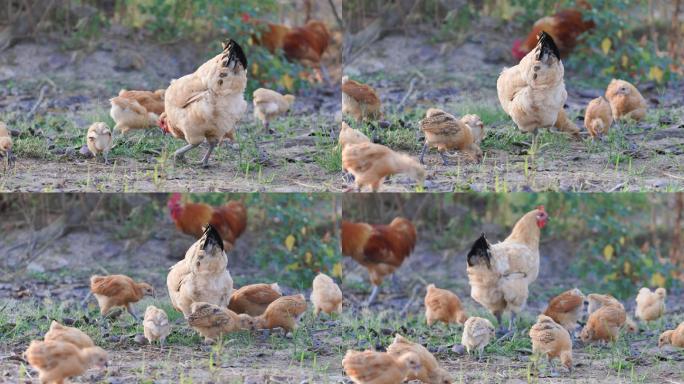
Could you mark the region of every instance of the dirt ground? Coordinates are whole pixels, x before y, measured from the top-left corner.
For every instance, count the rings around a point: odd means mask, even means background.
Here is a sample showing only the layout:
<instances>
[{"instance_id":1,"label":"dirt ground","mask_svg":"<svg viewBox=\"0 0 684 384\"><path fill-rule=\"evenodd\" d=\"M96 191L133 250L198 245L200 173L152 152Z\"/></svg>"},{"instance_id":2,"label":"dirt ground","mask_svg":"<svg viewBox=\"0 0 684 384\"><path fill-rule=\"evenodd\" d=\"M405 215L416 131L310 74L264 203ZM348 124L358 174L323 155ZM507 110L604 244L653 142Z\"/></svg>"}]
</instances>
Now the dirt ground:
<instances>
[{"instance_id":1,"label":"dirt ground","mask_svg":"<svg viewBox=\"0 0 684 384\"><path fill-rule=\"evenodd\" d=\"M684 379L684 351L657 348L657 338L663 328L673 328L684 319L684 293L681 289L669 292L667 302L668 313L665 319L652 325L640 324L640 333L622 335L622 340L612 347L586 346L576 341L574 348L575 367L572 375L561 369L559 377L552 377L544 364L538 376L531 368L531 353L527 330L551 296L582 283L575 278L559 272L570 269L572 246L562 243L541 243L541 276L531 287L531 295L514 339L487 346L483 362L452 348L460 342L461 326L427 328L424 323L422 299L426 282L434 282L457 293L471 315L490 316L470 298L464 265L465 249L433 250L430 238L420 242L416 250L396 274L396 281L387 279L377 304L366 310L359 306L369 292L366 271L347 258L345 262L345 278L341 287L345 295L344 314L337 318L315 320L309 312L301 321L301 326L293 335L240 333L228 336L220 345L205 346L180 315L171 309L165 291L165 276L187 238L178 237L170 225L161 227L154 235L138 240L116 238L105 230L76 231L49 246L41 258L10 280L0 284L0 382L37 383L36 374L20 357L30 340L41 337L52 319L73 323L87 332L110 353L110 366L104 371L91 370L73 382L130 383L351 383L343 374L341 359L347 349L384 348L390 343L394 333L399 332L427 346L452 375L455 383L682 383ZM157 299L146 299L136 305L138 313L151 303L166 309L174 326L166 348L147 345L139 339L143 328L125 314L109 322L100 319L93 299L85 311L80 304L87 292L87 279L92 273L126 273L149 282L158 289ZM229 268L237 285L260 281L269 282L268 273L249 264L249 245L259 239L248 233L238 241L236 249L229 255ZM633 313L634 301L633 296L624 302L629 312ZM11 241L24 235L18 231L6 234ZM299 292L292 287L283 287L286 294ZM505 230L494 230L497 239L505 235Z\"/></svg>"},{"instance_id":2,"label":"dirt ground","mask_svg":"<svg viewBox=\"0 0 684 384\"><path fill-rule=\"evenodd\" d=\"M190 153L188 164L173 164L172 153L186 142L169 137L162 137L160 130L154 129L149 132L131 132L122 138L115 132L114 148L108 166L80 154L87 128L93 121L109 121L109 100L121 89L155 89L168 87L170 80L194 71L208 54L198 44L186 43L161 46L130 38L129 31L112 29L106 37L86 48L75 50L64 50L60 41L23 42L4 52L0 58L0 119L6 122L15 135L15 150L18 160L13 170L0 173L0 191L101 191L114 192L137 191L267 191L282 192L328 190L335 179L321 164L320 157L334 156L330 134L341 99L338 81L332 85L314 84L300 92L293 111L272 125L279 135L266 135L262 127L254 121L251 103L238 129L238 142L218 148L211 160L211 168L203 169L197 165L205 151L204 147ZM334 80L340 75L339 41L335 41L324 59Z\"/></svg>"},{"instance_id":3,"label":"dirt ground","mask_svg":"<svg viewBox=\"0 0 684 384\"><path fill-rule=\"evenodd\" d=\"M684 80L673 82L663 89L651 84L641 84L640 89L649 102L649 115L642 123L614 125L606 142L592 142L583 126L584 109L590 100L603 94L606 85L592 85L592 80L566 70L565 81L569 95L566 110L582 130L582 141L576 141L557 133L543 132L536 150L530 149L531 137L520 133L510 118L501 110L496 93L496 80L503 67L515 65L510 59L511 31L489 32L485 24L479 32L474 34L461 45L446 43L432 44L429 35L408 29L406 34L395 33L369 45L353 62L345 62L345 73L354 79L368 83L377 89L382 101L386 120L393 122L384 144L417 157L423 144L417 124L429 107L439 107L456 114L478 113L485 123L488 135L483 144L486 159L480 164L471 164L456 157L445 167L435 150L426 155L428 191L641 191L645 190L662 191L681 190L684 184ZM405 178L400 177L385 184L384 191L410 191ZM396 133L401 139L392 139Z\"/></svg>"}]
</instances>

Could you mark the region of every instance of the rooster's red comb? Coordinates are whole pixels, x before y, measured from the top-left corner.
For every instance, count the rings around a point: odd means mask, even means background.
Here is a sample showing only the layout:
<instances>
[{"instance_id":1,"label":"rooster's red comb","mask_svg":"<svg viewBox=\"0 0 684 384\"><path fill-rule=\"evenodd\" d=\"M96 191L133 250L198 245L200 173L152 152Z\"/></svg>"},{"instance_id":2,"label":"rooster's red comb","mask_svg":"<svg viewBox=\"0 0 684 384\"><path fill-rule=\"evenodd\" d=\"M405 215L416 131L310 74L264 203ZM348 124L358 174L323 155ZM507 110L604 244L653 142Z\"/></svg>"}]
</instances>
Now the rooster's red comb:
<instances>
[{"instance_id":1,"label":"rooster's red comb","mask_svg":"<svg viewBox=\"0 0 684 384\"><path fill-rule=\"evenodd\" d=\"M543 212L545 212L545 208L544 205L540 205L536 208L539 210Z\"/></svg>"}]
</instances>

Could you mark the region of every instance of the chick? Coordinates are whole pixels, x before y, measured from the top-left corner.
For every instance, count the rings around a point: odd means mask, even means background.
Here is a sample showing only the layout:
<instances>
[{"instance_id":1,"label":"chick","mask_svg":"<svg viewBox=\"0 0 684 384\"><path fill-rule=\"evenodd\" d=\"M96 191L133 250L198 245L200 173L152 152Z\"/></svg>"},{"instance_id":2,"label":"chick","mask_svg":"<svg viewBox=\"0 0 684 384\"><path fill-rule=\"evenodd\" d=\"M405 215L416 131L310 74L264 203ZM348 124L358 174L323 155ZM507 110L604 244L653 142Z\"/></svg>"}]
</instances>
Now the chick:
<instances>
[{"instance_id":1,"label":"chick","mask_svg":"<svg viewBox=\"0 0 684 384\"><path fill-rule=\"evenodd\" d=\"M465 321L461 344L464 345L469 353L477 348L479 358L482 358L484 348L489 344L490 340L494 337L495 333L494 327L490 321L486 319L478 317L471 317Z\"/></svg>"},{"instance_id":2,"label":"chick","mask_svg":"<svg viewBox=\"0 0 684 384\"><path fill-rule=\"evenodd\" d=\"M569 333L564 327L557 323L550 317L542 314L538 316L537 321L531 328L529 333L532 343L532 347L533 353L537 354L546 355L553 371L556 372L552 361L557 357L561 362L571 373L573 364L572 355L572 341Z\"/></svg>"},{"instance_id":3,"label":"chick","mask_svg":"<svg viewBox=\"0 0 684 384\"><path fill-rule=\"evenodd\" d=\"M395 384L402 383L406 378L410 371L416 372L421 368L420 363L420 358L414 353L406 353L397 358L385 352L378 352L367 350L362 352L358 351L348 350L342 361L342 365L346 374L356 384Z\"/></svg>"},{"instance_id":4,"label":"chick","mask_svg":"<svg viewBox=\"0 0 684 384\"><path fill-rule=\"evenodd\" d=\"M450 384L452 381L448 372L440 366L438 362L435 358L426 348L419 344L410 341L397 333L393 342L387 349L387 353L398 359L403 355L409 353L415 353L419 358L420 368L415 371L409 371L405 380L418 380L423 383L432 384Z\"/></svg>"},{"instance_id":5,"label":"chick","mask_svg":"<svg viewBox=\"0 0 684 384\"><path fill-rule=\"evenodd\" d=\"M570 333L574 332L577 326L577 321L582 317L584 306L585 297L579 289L576 288L566 291L551 299L543 314L549 317L562 326Z\"/></svg>"},{"instance_id":6,"label":"chick","mask_svg":"<svg viewBox=\"0 0 684 384\"><path fill-rule=\"evenodd\" d=\"M602 96L592 100L588 105L586 109L584 121L585 127L592 138L602 138L603 135L607 134L613 121L613 118L610 104L604 96Z\"/></svg>"},{"instance_id":7,"label":"chick","mask_svg":"<svg viewBox=\"0 0 684 384\"><path fill-rule=\"evenodd\" d=\"M422 165L408 155L397 153L382 145L370 143L359 143L361 144L349 145L342 151L342 160L343 168L349 171L355 178L356 189L359 193L365 185L369 185L374 192L377 192L387 176L400 173L404 173L415 179L422 189L425 180L426 172Z\"/></svg>"},{"instance_id":8,"label":"chick","mask_svg":"<svg viewBox=\"0 0 684 384\"><path fill-rule=\"evenodd\" d=\"M255 318L254 324L257 329L272 329L280 327L286 332L290 332L297 328L297 319L307 310L307 304L304 295L300 294L298 295L284 296L279 298L271 303L263 314Z\"/></svg>"},{"instance_id":9,"label":"chick","mask_svg":"<svg viewBox=\"0 0 684 384\"><path fill-rule=\"evenodd\" d=\"M106 165L108 162L108 155L112 147L112 135L108 126L102 122L96 122L90 126L87 132L87 145L90 151L96 158L102 153Z\"/></svg>"},{"instance_id":10,"label":"chick","mask_svg":"<svg viewBox=\"0 0 684 384\"><path fill-rule=\"evenodd\" d=\"M73 344L67 342L57 341L45 341L33 340L28 348L25 352L26 359L32 367L39 371L39 378L41 383L54 383L59 384L63 383L65 379L81 375L89 368L93 366L100 368L106 367L107 363L107 352L99 347L91 347L80 349Z\"/></svg>"},{"instance_id":11,"label":"chick","mask_svg":"<svg viewBox=\"0 0 684 384\"><path fill-rule=\"evenodd\" d=\"M366 135L359 131L350 127L347 123L343 122L341 124L341 129L338 140L338 144L342 150L347 146L353 144L357 144L371 141Z\"/></svg>"},{"instance_id":12,"label":"chick","mask_svg":"<svg viewBox=\"0 0 684 384\"><path fill-rule=\"evenodd\" d=\"M166 337L171 333L171 326L168 317L165 311L150 304L146 309L143 322L144 331L144 335L150 344L154 341L159 341L161 347L163 347L165 342Z\"/></svg>"},{"instance_id":13,"label":"chick","mask_svg":"<svg viewBox=\"0 0 684 384\"><path fill-rule=\"evenodd\" d=\"M636 304L635 314L638 319L649 322L659 319L665 312L665 306L666 288L657 288L653 293L649 288L644 287L640 289L636 299Z\"/></svg>"},{"instance_id":14,"label":"chick","mask_svg":"<svg viewBox=\"0 0 684 384\"><path fill-rule=\"evenodd\" d=\"M594 341L606 342L607 341L616 341L619 336L619 331L626 321L626 314L622 306L612 305L604 305L591 314L588 319L587 323L581 332L580 337L583 342L588 343Z\"/></svg>"},{"instance_id":15,"label":"chick","mask_svg":"<svg viewBox=\"0 0 684 384\"><path fill-rule=\"evenodd\" d=\"M382 116L381 111L381 102L379 97L375 90L371 86L352 80L347 76L344 76L342 80L342 113L350 115L358 122L369 120L377 120Z\"/></svg>"},{"instance_id":16,"label":"chick","mask_svg":"<svg viewBox=\"0 0 684 384\"><path fill-rule=\"evenodd\" d=\"M229 303L228 308L238 314L247 314L251 316L258 316L264 313L269 304L282 296L281 290L277 283L271 284L255 284L245 286L233 292Z\"/></svg>"},{"instance_id":17,"label":"chick","mask_svg":"<svg viewBox=\"0 0 684 384\"><path fill-rule=\"evenodd\" d=\"M647 104L645 99L634 85L626 81L617 79L613 79L608 86L606 90L605 96L610 103L612 114L614 120L625 119L631 119L639 121L645 117L647 109Z\"/></svg>"},{"instance_id":18,"label":"chick","mask_svg":"<svg viewBox=\"0 0 684 384\"><path fill-rule=\"evenodd\" d=\"M53 320L48 331L44 337L44 341L48 342L51 341L55 341L71 343L80 349L94 347L95 345L91 338L85 333L77 328L65 326L54 320Z\"/></svg>"},{"instance_id":19,"label":"chick","mask_svg":"<svg viewBox=\"0 0 684 384\"><path fill-rule=\"evenodd\" d=\"M291 108L295 100L295 96L291 95L283 95L273 90L262 88L260 88L254 91L253 95L254 115L258 119L264 124L264 128L270 133L273 131L269 129L270 121L283 114L287 113Z\"/></svg>"},{"instance_id":20,"label":"chick","mask_svg":"<svg viewBox=\"0 0 684 384\"><path fill-rule=\"evenodd\" d=\"M0 159L6 156L7 160L7 167L12 168L15 162L15 157L12 151L13 144L12 140L11 135L5 123L0 120Z\"/></svg>"},{"instance_id":21,"label":"chick","mask_svg":"<svg viewBox=\"0 0 684 384\"><path fill-rule=\"evenodd\" d=\"M111 104L110 115L116 124L113 130L119 130L122 134L126 134L130 129L145 129L156 126L158 118L164 111L164 101L165 89L160 89L154 92L148 91L135 91L121 90L117 96L109 100Z\"/></svg>"},{"instance_id":22,"label":"chick","mask_svg":"<svg viewBox=\"0 0 684 384\"><path fill-rule=\"evenodd\" d=\"M107 315L112 308L121 306L125 307L137 322L138 318L134 312L131 304L140 301L144 296L148 295L155 296L155 289L149 284L142 282L138 283L128 276L122 275L99 276L95 275L90 278L90 287L91 293L96 297L102 316Z\"/></svg>"},{"instance_id":23,"label":"chick","mask_svg":"<svg viewBox=\"0 0 684 384\"><path fill-rule=\"evenodd\" d=\"M457 295L450 291L445 289L436 288L434 284L427 285L427 290L424 301L426 309L425 315L428 326L432 326L436 321L440 321L446 324L457 323L464 324L468 317L462 306L461 302Z\"/></svg>"},{"instance_id":24,"label":"chick","mask_svg":"<svg viewBox=\"0 0 684 384\"><path fill-rule=\"evenodd\" d=\"M684 322L681 322L676 329L672 330L668 330L662 333L659 338L659 349L666 345L671 345L680 348L684 348Z\"/></svg>"},{"instance_id":25,"label":"chick","mask_svg":"<svg viewBox=\"0 0 684 384\"><path fill-rule=\"evenodd\" d=\"M342 293L338 285L328 276L320 272L314 279L312 284L313 288L310 298L314 308L314 315L318 316L321 311L329 315L333 313L341 313L342 309L342 304L343 298Z\"/></svg>"},{"instance_id":26,"label":"chick","mask_svg":"<svg viewBox=\"0 0 684 384\"><path fill-rule=\"evenodd\" d=\"M459 120L470 128L475 143L479 145L484 139L486 135L486 133L483 122L479 116L475 114L466 114Z\"/></svg>"},{"instance_id":27,"label":"chick","mask_svg":"<svg viewBox=\"0 0 684 384\"><path fill-rule=\"evenodd\" d=\"M194 302L191 306L191 312L187 318L189 325L204 337L206 343L212 343L222 336L229 333L237 332L241 330L248 330L252 328L250 317L245 314L239 315L228 309L220 307L216 305L204 302Z\"/></svg>"},{"instance_id":28,"label":"chick","mask_svg":"<svg viewBox=\"0 0 684 384\"><path fill-rule=\"evenodd\" d=\"M440 109L432 108L428 110L424 119L420 121L420 128L425 134L425 142L420 157L421 164L424 164L424 156L429 147L433 147L438 149L444 165L448 165L448 161L446 157L445 152L451 149L456 149L464 153L474 161L479 162L482 157L482 151L475 141L475 137L469 125ZM473 119L469 117L469 122Z\"/></svg>"}]
</instances>

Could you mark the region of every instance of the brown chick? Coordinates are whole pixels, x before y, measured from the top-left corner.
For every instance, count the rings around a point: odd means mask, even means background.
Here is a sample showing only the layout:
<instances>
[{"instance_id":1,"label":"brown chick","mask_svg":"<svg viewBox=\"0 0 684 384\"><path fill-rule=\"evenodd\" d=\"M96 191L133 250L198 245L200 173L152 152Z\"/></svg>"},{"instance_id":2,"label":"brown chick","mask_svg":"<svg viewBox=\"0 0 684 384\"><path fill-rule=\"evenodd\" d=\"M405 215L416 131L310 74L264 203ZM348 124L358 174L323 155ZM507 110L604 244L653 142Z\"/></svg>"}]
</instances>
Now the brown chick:
<instances>
[{"instance_id":1,"label":"brown chick","mask_svg":"<svg viewBox=\"0 0 684 384\"><path fill-rule=\"evenodd\" d=\"M26 359L32 367L38 370L40 382L48 384L52 383L57 384L63 384L65 379L81 375L90 367L95 366L102 368L106 367L107 363L107 352L99 347L91 347L80 349L73 344L67 342L57 341L45 341L33 340L25 353Z\"/></svg>"},{"instance_id":2,"label":"brown chick","mask_svg":"<svg viewBox=\"0 0 684 384\"><path fill-rule=\"evenodd\" d=\"M165 311L150 304L146 309L143 322L144 331L144 335L150 344L154 341L159 341L161 347L163 347L165 342L166 337L171 333L171 326L168 317Z\"/></svg>"},{"instance_id":3,"label":"brown chick","mask_svg":"<svg viewBox=\"0 0 684 384\"><path fill-rule=\"evenodd\" d=\"M13 144L12 140L11 135L5 123L0 120L0 159L6 156L7 160L7 167L12 168L15 162L15 157L12 151Z\"/></svg>"},{"instance_id":4,"label":"brown chick","mask_svg":"<svg viewBox=\"0 0 684 384\"><path fill-rule=\"evenodd\" d=\"M269 304L282 296L282 291L276 282L272 284L255 284L245 286L233 292L229 303L228 308L238 314L247 314L251 316L259 316L265 312Z\"/></svg>"},{"instance_id":5,"label":"brown chick","mask_svg":"<svg viewBox=\"0 0 684 384\"><path fill-rule=\"evenodd\" d=\"M659 319L665 312L665 308L666 288L657 288L653 293L649 288L644 287L640 289L636 299L636 304L635 314L638 319L649 322Z\"/></svg>"},{"instance_id":6,"label":"brown chick","mask_svg":"<svg viewBox=\"0 0 684 384\"><path fill-rule=\"evenodd\" d=\"M287 113L292 107L296 97L292 95L283 95L273 90L262 88L260 88L254 91L253 95L254 115L258 119L264 124L264 128L269 132L273 132L269 129L270 121L281 115Z\"/></svg>"},{"instance_id":7,"label":"brown chick","mask_svg":"<svg viewBox=\"0 0 684 384\"><path fill-rule=\"evenodd\" d=\"M678 325L676 329L672 330L668 330L662 333L659 338L659 349L666 345L671 345L680 348L684 348L684 321Z\"/></svg>"},{"instance_id":8,"label":"brown chick","mask_svg":"<svg viewBox=\"0 0 684 384\"><path fill-rule=\"evenodd\" d=\"M348 350L342 361L342 365L346 374L356 384L395 384L403 382L410 371L417 371L420 367L420 357L412 353L407 353L397 358L385 352L378 352L367 350L362 352L358 351Z\"/></svg>"},{"instance_id":9,"label":"brown chick","mask_svg":"<svg viewBox=\"0 0 684 384\"><path fill-rule=\"evenodd\" d=\"M80 349L94 347L95 345L91 338L85 333L77 328L65 326L54 320L53 319L49 331L45 334L44 339L45 342L55 341L71 343Z\"/></svg>"},{"instance_id":10,"label":"brown chick","mask_svg":"<svg viewBox=\"0 0 684 384\"><path fill-rule=\"evenodd\" d=\"M370 186L373 191L377 192L387 176L400 173L404 173L415 179L421 188L424 184L426 172L422 165L408 155L398 153L382 145L370 143L362 143L348 146L342 151L342 160L343 168L349 171L355 178L356 189L359 193L364 186Z\"/></svg>"},{"instance_id":11,"label":"brown chick","mask_svg":"<svg viewBox=\"0 0 684 384\"><path fill-rule=\"evenodd\" d=\"M451 384L452 380L448 372L440 366L438 362L435 358L426 348L419 344L414 343L400 335L396 334L393 342L387 349L387 353L398 359L403 355L409 353L413 353L419 357L420 368L416 370L411 370L407 375L406 380L418 380L423 383L432 384Z\"/></svg>"},{"instance_id":12,"label":"brown chick","mask_svg":"<svg viewBox=\"0 0 684 384\"><path fill-rule=\"evenodd\" d=\"M381 118L381 102L379 97L375 90L371 86L352 80L346 75L342 80L342 113L350 115L358 122L369 120L376 120Z\"/></svg>"},{"instance_id":13,"label":"brown chick","mask_svg":"<svg viewBox=\"0 0 684 384\"><path fill-rule=\"evenodd\" d=\"M634 85L626 81L617 79L613 79L607 88L605 95L610 104L614 120L625 119L631 119L639 121L645 117L647 109L647 104L645 99Z\"/></svg>"},{"instance_id":14,"label":"brown chick","mask_svg":"<svg viewBox=\"0 0 684 384\"><path fill-rule=\"evenodd\" d=\"M475 142L475 137L472 132L469 125L440 109L432 108L427 111L425 118L420 121L420 129L425 133L425 143L420 156L420 162L424 165L424 156L429 148L437 148L442 159L444 165L448 165L448 161L446 157L445 152L451 149L456 149L464 153L474 161L479 162L482 157L482 151Z\"/></svg>"},{"instance_id":15,"label":"brown chick","mask_svg":"<svg viewBox=\"0 0 684 384\"><path fill-rule=\"evenodd\" d=\"M432 326L436 321L440 321L446 324L457 323L464 324L468 317L464 309L458 296L449 290L437 288L434 284L427 285L427 290L424 301L426 309L425 315L428 326Z\"/></svg>"},{"instance_id":16,"label":"brown chick","mask_svg":"<svg viewBox=\"0 0 684 384\"><path fill-rule=\"evenodd\" d=\"M577 326L577 321L582 317L584 306L585 297L579 289L576 288L566 291L551 299L543 314L549 317L562 326L570 333L574 332Z\"/></svg>"},{"instance_id":17,"label":"brown chick","mask_svg":"<svg viewBox=\"0 0 684 384\"><path fill-rule=\"evenodd\" d=\"M253 328L251 319L248 315L244 314L239 315L228 309L220 307L216 305L204 302L194 302L191 306L191 313L187 318L189 325L204 337L206 343L212 343L222 336L231 333L237 332L243 330L249 330Z\"/></svg>"},{"instance_id":18,"label":"brown chick","mask_svg":"<svg viewBox=\"0 0 684 384\"><path fill-rule=\"evenodd\" d=\"M466 347L468 353L476 349L480 358L482 357L484 349L495 335L494 327L489 320L479 317L470 317L465 321L461 344Z\"/></svg>"},{"instance_id":19,"label":"brown chick","mask_svg":"<svg viewBox=\"0 0 684 384\"><path fill-rule=\"evenodd\" d=\"M329 315L333 313L341 313L342 309L342 304L343 298L342 293L338 285L328 276L320 272L314 279L312 284L313 288L310 298L314 308L314 315L318 316L321 311Z\"/></svg>"},{"instance_id":20,"label":"brown chick","mask_svg":"<svg viewBox=\"0 0 684 384\"><path fill-rule=\"evenodd\" d=\"M581 332L580 337L583 342L588 343L594 341L606 342L609 341L617 341L620 329L626 321L626 314L622 306L612 305L605 305L598 309L589 316L587 323Z\"/></svg>"},{"instance_id":21,"label":"brown chick","mask_svg":"<svg viewBox=\"0 0 684 384\"><path fill-rule=\"evenodd\" d=\"M466 114L459 120L470 128L475 143L479 145L484 139L486 135L486 133L483 122L479 116L475 114Z\"/></svg>"},{"instance_id":22,"label":"brown chick","mask_svg":"<svg viewBox=\"0 0 684 384\"><path fill-rule=\"evenodd\" d=\"M344 122L341 122L341 129L338 140L338 143L342 150L349 145L370 142L372 141L364 134L358 130L352 128Z\"/></svg>"},{"instance_id":23,"label":"brown chick","mask_svg":"<svg viewBox=\"0 0 684 384\"><path fill-rule=\"evenodd\" d=\"M532 347L533 353L537 354L546 355L553 371L556 371L552 361L557 357L561 362L571 373L573 364L572 355L572 340L566 328L557 323L550 317L542 314L538 316L537 321L531 328L529 333L532 343Z\"/></svg>"},{"instance_id":24,"label":"brown chick","mask_svg":"<svg viewBox=\"0 0 684 384\"><path fill-rule=\"evenodd\" d=\"M156 126L158 120L160 116L164 111L164 99L165 89L161 89L156 91L134 91L120 90L118 96L110 99L111 106L110 115L116 124L114 129L119 130L122 134L126 134L130 130L141 129L145 129Z\"/></svg>"},{"instance_id":25,"label":"brown chick","mask_svg":"<svg viewBox=\"0 0 684 384\"><path fill-rule=\"evenodd\" d=\"M608 133L610 127L613 121L613 118L610 104L605 97L601 96L592 100L588 105L586 109L584 121L585 127L592 138L599 138Z\"/></svg>"},{"instance_id":26,"label":"brown chick","mask_svg":"<svg viewBox=\"0 0 684 384\"><path fill-rule=\"evenodd\" d=\"M108 162L108 155L112 147L112 134L107 124L100 122L96 122L90 126L87 132L87 145L90 151L96 158L102 153L106 165Z\"/></svg>"},{"instance_id":27,"label":"brown chick","mask_svg":"<svg viewBox=\"0 0 684 384\"><path fill-rule=\"evenodd\" d=\"M122 275L99 276L95 275L90 278L90 289L92 293L96 298L102 315L107 315L112 308L121 306L126 308L137 322L138 318L134 312L132 307L132 303L138 302L146 295L155 296L155 289L149 284L142 282L138 283L128 276Z\"/></svg>"},{"instance_id":28,"label":"brown chick","mask_svg":"<svg viewBox=\"0 0 684 384\"><path fill-rule=\"evenodd\" d=\"M279 298L271 303L263 314L255 318L255 327L258 329L272 329L280 327L286 332L290 332L296 329L298 318L307 310L307 304L304 295L300 294L298 295L284 296Z\"/></svg>"}]
</instances>

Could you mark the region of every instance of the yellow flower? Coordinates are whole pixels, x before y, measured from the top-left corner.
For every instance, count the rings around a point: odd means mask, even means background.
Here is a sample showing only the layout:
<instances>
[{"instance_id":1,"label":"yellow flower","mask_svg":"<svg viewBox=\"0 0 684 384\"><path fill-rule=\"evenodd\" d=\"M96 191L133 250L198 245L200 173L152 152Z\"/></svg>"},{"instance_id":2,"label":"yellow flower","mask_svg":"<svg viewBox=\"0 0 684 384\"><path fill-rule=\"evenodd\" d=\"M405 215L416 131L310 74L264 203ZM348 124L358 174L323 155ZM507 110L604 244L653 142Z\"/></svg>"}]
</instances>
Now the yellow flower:
<instances>
[{"instance_id":1,"label":"yellow flower","mask_svg":"<svg viewBox=\"0 0 684 384\"><path fill-rule=\"evenodd\" d=\"M603 251L604 258L607 260L605 261L611 261L613 257L614 253L614 248L611 244L607 244Z\"/></svg>"},{"instance_id":2,"label":"yellow flower","mask_svg":"<svg viewBox=\"0 0 684 384\"><path fill-rule=\"evenodd\" d=\"M341 278L343 273L343 268L342 263L338 262L333 266L332 273L333 277L336 277Z\"/></svg>"},{"instance_id":3,"label":"yellow flower","mask_svg":"<svg viewBox=\"0 0 684 384\"><path fill-rule=\"evenodd\" d=\"M292 235L288 235L286 239L285 240L285 245L288 251L292 251L293 248L295 243L295 237Z\"/></svg>"},{"instance_id":4,"label":"yellow flower","mask_svg":"<svg viewBox=\"0 0 684 384\"><path fill-rule=\"evenodd\" d=\"M661 274L659 272L655 272L651 279L651 285L659 287L664 287L666 282L666 278Z\"/></svg>"},{"instance_id":5,"label":"yellow flower","mask_svg":"<svg viewBox=\"0 0 684 384\"><path fill-rule=\"evenodd\" d=\"M604 54L606 55L609 53L612 46L612 41L610 40L611 39L607 37L602 41L601 46L601 48Z\"/></svg>"}]
</instances>

